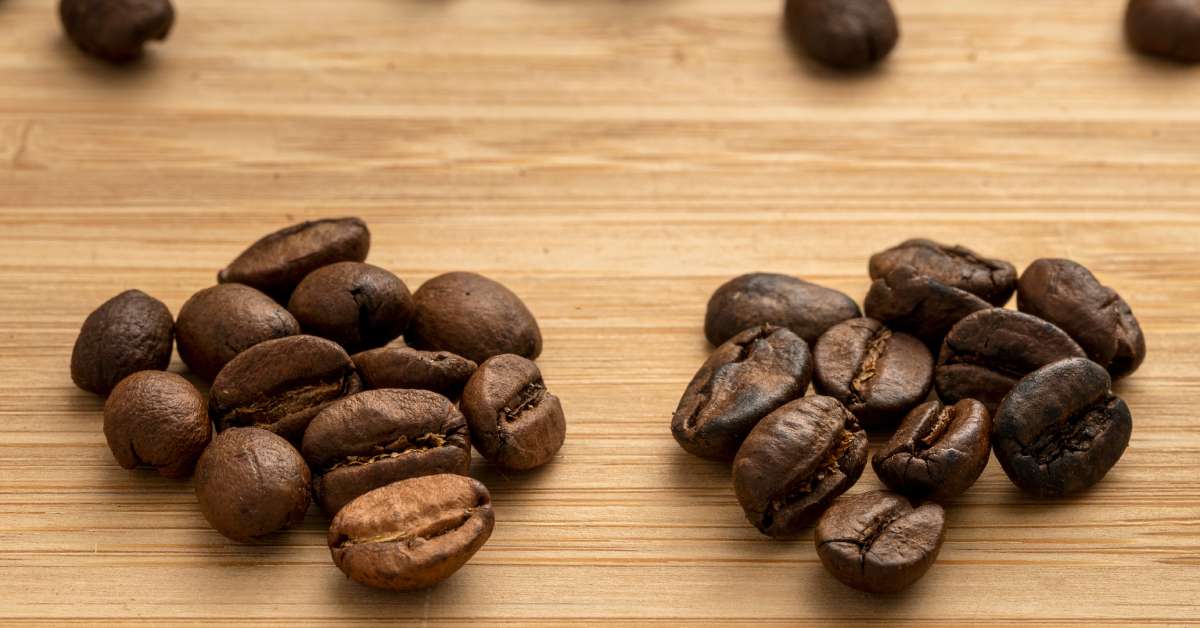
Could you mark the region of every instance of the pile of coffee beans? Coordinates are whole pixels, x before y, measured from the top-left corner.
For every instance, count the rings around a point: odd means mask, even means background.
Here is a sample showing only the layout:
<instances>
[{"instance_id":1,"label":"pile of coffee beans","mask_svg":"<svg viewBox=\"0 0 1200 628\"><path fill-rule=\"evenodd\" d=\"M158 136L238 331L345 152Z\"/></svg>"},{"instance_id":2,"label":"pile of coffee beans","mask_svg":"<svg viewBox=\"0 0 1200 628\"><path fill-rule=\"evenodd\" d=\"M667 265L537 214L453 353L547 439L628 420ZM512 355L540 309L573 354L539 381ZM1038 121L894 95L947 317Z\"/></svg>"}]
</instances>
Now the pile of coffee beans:
<instances>
[{"instance_id":1,"label":"pile of coffee beans","mask_svg":"<svg viewBox=\"0 0 1200 628\"><path fill-rule=\"evenodd\" d=\"M194 478L201 513L213 528L235 542L253 542L303 521L313 499L332 520L327 541L334 563L351 579L373 587L402 590L431 586L455 573L488 540L495 522L488 489L468 476L472 446L496 467L508 471L530 470L550 462L564 442L566 427L561 401L549 392L534 359L542 352L538 322L517 295L495 281L474 273L453 272L430 279L414 293L393 273L365 262L371 242L368 227L357 217L309 221L277 231L254 243L218 274L218 284L199 291L184 304L176 321L163 303L138 290L125 291L97 308L84 322L71 358L71 377L81 389L106 396L103 431L115 459L124 468L151 467L168 478ZM184 377L166 371L174 346L193 375L211 384L206 396Z\"/></svg>"},{"instance_id":2,"label":"pile of coffee beans","mask_svg":"<svg viewBox=\"0 0 1200 628\"><path fill-rule=\"evenodd\" d=\"M1111 391L1112 381L1136 372L1147 352L1142 331L1127 303L1083 266L1066 259L1038 259L1018 277L1013 264L926 239L913 239L871 256L868 268L872 282L862 310L845 294L786 275L755 273L734 278L716 290L708 304L704 333L716 348L688 385L672 419L672 434L684 450L701 457L732 462L733 490L750 523L770 538L797 538L812 528L819 559L836 578L854 588L877 593L896 592L916 582L932 565L946 536L944 506L963 494L981 476L993 450L1007 476L1022 490L1040 497L1061 497L1093 487L1117 463L1130 440L1132 421L1128 406ZM890 490L840 497L858 481L869 459L868 430L891 438L869 461L877 476ZM1002 307L1017 293L1017 311Z\"/></svg>"}]
</instances>

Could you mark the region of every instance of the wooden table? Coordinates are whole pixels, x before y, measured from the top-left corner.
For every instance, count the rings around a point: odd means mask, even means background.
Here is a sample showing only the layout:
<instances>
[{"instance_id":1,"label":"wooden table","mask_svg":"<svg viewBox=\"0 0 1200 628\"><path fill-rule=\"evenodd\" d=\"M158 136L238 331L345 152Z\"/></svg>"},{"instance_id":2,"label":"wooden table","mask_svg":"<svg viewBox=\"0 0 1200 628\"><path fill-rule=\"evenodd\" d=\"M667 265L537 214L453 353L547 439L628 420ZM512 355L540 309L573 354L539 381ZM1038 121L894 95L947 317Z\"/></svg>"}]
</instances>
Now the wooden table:
<instances>
[{"instance_id":1,"label":"wooden table","mask_svg":"<svg viewBox=\"0 0 1200 628\"><path fill-rule=\"evenodd\" d=\"M1137 58L1121 43L1121 0L897 0L904 38L886 67L867 75L835 76L794 56L779 32L780 3L739 0L304 0L178 0L179 20L170 40L136 67L113 69L84 58L62 39L50 0L0 0L0 623L353 625L383 620L532 626L574 623L709 624L1041 622L1095 624L1200 623L1200 351L1200 108L1200 71ZM118 468L101 435L100 399L73 388L67 374L70 348L84 316L109 296L134 286L161 297L174 311L253 238L302 218L349 214L367 218L375 238L370 260L396 271L414 287L439 272L470 268L504 281L525 299L544 326L543 371L569 413L569 440L554 463L539 472L505 476L478 462L473 472L493 490L498 520L493 538L459 575L427 593L391 594L358 587L333 567L323 541L327 522L314 510L300 528L253 547L230 543L207 527L189 484ZM1103 483L1077 500L1037 501L1016 491L994 461L974 488L948 510L949 541L929 576L903 595L875 598L844 588L823 571L809 541L772 543L746 524L731 491L727 466L696 460L674 445L667 425L680 393L708 351L700 326L707 297L724 279L749 270L783 271L863 296L868 254L915 235L959 242L1023 266L1039 256L1068 256L1087 265L1129 300L1148 334L1149 357L1141 371L1118 387L1136 416L1128 453ZM880 486L869 470L854 492Z\"/></svg>"}]
</instances>

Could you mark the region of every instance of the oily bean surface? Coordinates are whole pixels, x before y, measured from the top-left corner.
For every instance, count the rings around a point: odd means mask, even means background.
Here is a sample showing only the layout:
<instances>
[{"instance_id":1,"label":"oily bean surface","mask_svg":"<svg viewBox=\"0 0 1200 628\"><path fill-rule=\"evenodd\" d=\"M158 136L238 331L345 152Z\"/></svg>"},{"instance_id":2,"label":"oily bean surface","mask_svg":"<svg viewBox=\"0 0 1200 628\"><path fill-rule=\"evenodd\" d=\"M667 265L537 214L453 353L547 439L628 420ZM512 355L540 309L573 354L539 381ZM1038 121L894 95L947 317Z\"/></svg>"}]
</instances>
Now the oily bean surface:
<instances>
[{"instance_id":1,"label":"oily bean surface","mask_svg":"<svg viewBox=\"0 0 1200 628\"><path fill-rule=\"evenodd\" d=\"M105 402L103 427L107 443L118 463L127 470L145 466L153 467L165 478L182 478L190 476L199 457L209 442L212 434L212 426L207 413L205 399L195 387L180 375L163 371L141 371L131 375L120 382Z\"/></svg>"},{"instance_id":2,"label":"oily bean surface","mask_svg":"<svg viewBox=\"0 0 1200 628\"><path fill-rule=\"evenodd\" d=\"M445 350L480 363L496 355L514 354L533 360L541 354L542 336L536 319L519 297L500 283L478 274L465 272L453 272L434 277L421 286L414 295L416 313L405 339L413 347L430 350Z\"/></svg>"},{"instance_id":3,"label":"oily bean surface","mask_svg":"<svg viewBox=\"0 0 1200 628\"><path fill-rule=\"evenodd\" d=\"M945 405L936 400L918 406L906 417L887 444L873 456L872 465L878 477L892 490L916 498L945 502L957 497L970 488L982 473L990 457L991 416L985 406L976 400L964 399L952 405Z\"/></svg>"},{"instance_id":4,"label":"oily bean surface","mask_svg":"<svg viewBox=\"0 0 1200 628\"><path fill-rule=\"evenodd\" d=\"M1143 53L1185 63L1200 63L1200 5L1193 0L1129 0L1125 16L1125 30L1128 41L1137 50Z\"/></svg>"},{"instance_id":5,"label":"oily bean surface","mask_svg":"<svg viewBox=\"0 0 1200 628\"><path fill-rule=\"evenodd\" d=\"M921 274L907 266L899 266L886 274L874 280L864 302L864 311L868 317L881 321L894 330L908 333L919 338L935 351L953 325L966 316L974 312L993 307L989 303L970 293L942 283L931 277Z\"/></svg>"},{"instance_id":6,"label":"oily bean surface","mask_svg":"<svg viewBox=\"0 0 1200 628\"><path fill-rule=\"evenodd\" d=\"M947 245L926 239L911 239L872 256L869 262L869 273L872 280L881 278L896 268L904 266L944 284L973 294L998 307L1008 302L1016 288L1017 274L1013 264L1000 260L986 258L967 248L959 245Z\"/></svg>"},{"instance_id":7,"label":"oily bean surface","mask_svg":"<svg viewBox=\"0 0 1200 628\"><path fill-rule=\"evenodd\" d=\"M564 442L566 430L565 416L559 399L548 391L539 369L532 361L514 354L503 354L489 359L479 366L464 389L460 405L468 423L472 444L488 460L502 469L527 470L544 465L552 459Z\"/></svg>"},{"instance_id":8,"label":"oily bean surface","mask_svg":"<svg viewBox=\"0 0 1200 628\"><path fill-rule=\"evenodd\" d=\"M813 58L827 65L839 68L852 69L872 65L887 56L895 46L899 38L899 29L897 20L889 0L787 0L785 11L785 24L792 38Z\"/></svg>"},{"instance_id":9,"label":"oily bean surface","mask_svg":"<svg viewBox=\"0 0 1200 628\"><path fill-rule=\"evenodd\" d=\"M453 399L458 399L465 385L478 366L475 362L446 351L426 351L400 346L388 346L359 353L352 356L365 388L371 389L388 388L404 388L429 390Z\"/></svg>"},{"instance_id":10,"label":"oily bean surface","mask_svg":"<svg viewBox=\"0 0 1200 628\"><path fill-rule=\"evenodd\" d=\"M141 57L146 42L166 39L174 22L175 12L170 0L60 0L59 15L68 38L83 51L95 57L116 63L125 63Z\"/></svg>"},{"instance_id":11,"label":"oily bean surface","mask_svg":"<svg viewBox=\"0 0 1200 628\"><path fill-rule=\"evenodd\" d=\"M411 294L403 281L387 270L360 262L340 262L323 267L307 275L292 294L287 308L296 318L305 332L335 341L351 352L383 346L401 335L407 329L415 309Z\"/></svg>"},{"instance_id":12,"label":"oily bean surface","mask_svg":"<svg viewBox=\"0 0 1200 628\"><path fill-rule=\"evenodd\" d=\"M342 261L362 262L366 259L370 246L370 234L365 223L358 217L308 221L287 227L263 237L251 245L218 274L219 283L239 283L251 286L286 304L293 290L308 274L322 267Z\"/></svg>"},{"instance_id":13,"label":"oily bean surface","mask_svg":"<svg viewBox=\"0 0 1200 628\"><path fill-rule=\"evenodd\" d=\"M860 316L861 312L853 300L841 292L786 275L770 273L751 273L731 279L717 289L708 302L705 321L705 334L711 344L718 347L747 329L763 325L770 325L787 328L811 344L828 328L842 321Z\"/></svg>"},{"instance_id":14,"label":"oily bean surface","mask_svg":"<svg viewBox=\"0 0 1200 628\"><path fill-rule=\"evenodd\" d=\"M261 342L299 334L301 329L295 318L282 306L258 290L241 284L221 284L200 291L191 297L181 308L176 325L176 335L180 357L190 370L206 381L211 382L225 365L245 350Z\"/></svg>"},{"instance_id":15,"label":"oily bean surface","mask_svg":"<svg viewBox=\"0 0 1200 628\"><path fill-rule=\"evenodd\" d=\"M71 357L71 376L74 383L83 390L103 395L107 394L125 377L142 370L163 370L169 365L174 337L174 322L170 312L162 302L138 290L128 290L108 300L87 317L76 340Z\"/></svg>"}]
</instances>

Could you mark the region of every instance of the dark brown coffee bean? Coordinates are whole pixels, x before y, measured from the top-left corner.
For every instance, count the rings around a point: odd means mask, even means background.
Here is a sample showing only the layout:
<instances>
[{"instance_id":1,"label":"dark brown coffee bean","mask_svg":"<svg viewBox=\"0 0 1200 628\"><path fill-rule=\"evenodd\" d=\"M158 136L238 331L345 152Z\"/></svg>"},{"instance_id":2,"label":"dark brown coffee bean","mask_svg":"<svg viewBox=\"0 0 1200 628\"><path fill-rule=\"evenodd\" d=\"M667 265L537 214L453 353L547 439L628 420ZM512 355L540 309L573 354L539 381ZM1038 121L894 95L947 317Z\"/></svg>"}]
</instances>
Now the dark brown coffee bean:
<instances>
[{"instance_id":1,"label":"dark brown coffee bean","mask_svg":"<svg viewBox=\"0 0 1200 628\"><path fill-rule=\"evenodd\" d=\"M143 465L156 468L162 476L170 478L188 478L211 438L212 426L206 411L205 399L193 385L179 375L162 371L140 371L122 380L113 390L104 407L104 433L110 449L119 464L126 469L133 469Z\"/></svg>"},{"instance_id":2,"label":"dark brown coffee bean","mask_svg":"<svg viewBox=\"0 0 1200 628\"><path fill-rule=\"evenodd\" d=\"M835 498L846 491L859 479L866 463L868 452L868 438L853 415L833 397L809 396L788 403L766 417L753 429L738 452L733 464L733 481L736 495L750 522L766 535L776 538L794 538L816 519Z\"/></svg>"},{"instance_id":3,"label":"dark brown coffee bean","mask_svg":"<svg viewBox=\"0 0 1200 628\"><path fill-rule=\"evenodd\" d=\"M191 297L180 310L176 328L178 347L181 358L191 371L207 381L211 381L229 361L245 350L263 341L300 334L299 324L286 309L258 290L239 284L222 284L202 290Z\"/></svg>"},{"instance_id":4,"label":"dark brown coffee bean","mask_svg":"<svg viewBox=\"0 0 1200 628\"><path fill-rule=\"evenodd\" d=\"M914 508L904 497L890 492L876 491L845 497L834 503L822 516L815 529L814 540L819 558L828 571L840 581L853 588L872 593L893 593L906 589L922 577L934 563L945 539L945 517L943 508L934 502Z\"/></svg>"},{"instance_id":5,"label":"dark brown coffee bean","mask_svg":"<svg viewBox=\"0 0 1200 628\"><path fill-rule=\"evenodd\" d=\"M382 389L359 393L333 403L315 417L305 432L302 453L317 476L313 483L318 502L327 513L334 514L356 497L374 489L408 478L445 473L468 474L471 447L465 418L447 398L428 390Z\"/></svg>"},{"instance_id":6,"label":"dark brown coffee bean","mask_svg":"<svg viewBox=\"0 0 1200 628\"><path fill-rule=\"evenodd\" d=\"M870 318L856 318L836 325L821 336L814 349L815 374L813 383L819 393L836 398L858 417L862 425L868 429L893 426L910 410L926 398L932 386L933 359L928 349L915 337L890 330L880 322Z\"/></svg>"},{"instance_id":7,"label":"dark brown coffee bean","mask_svg":"<svg viewBox=\"0 0 1200 628\"><path fill-rule=\"evenodd\" d=\"M878 477L892 490L918 498L944 502L953 499L970 488L982 473L990 457L991 416L982 403L972 399L965 399L949 407L936 400L922 404L909 413L886 446L875 454L871 463Z\"/></svg>"},{"instance_id":8,"label":"dark brown coffee bean","mask_svg":"<svg viewBox=\"0 0 1200 628\"><path fill-rule=\"evenodd\" d=\"M165 40L174 22L175 12L169 0L61 0L59 8L61 22L68 37L81 49L91 55L112 62L120 63L131 61L141 56L145 43L154 40Z\"/></svg>"},{"instance_id":9,"label":"dark brown coffee bean","mask_svg":"<svg viewBox=\"0 0 1200 628\"><path fill-rule=\"evenodd\" d=\"M313 336L299 335L262 342L241 353L226 365L214 380L210 392L210 415L221 431L234 427L258 427L274 432L294 443L299 443L313 417L332 402L361 390L361 382L349 355L334 342Z\"/></svg>"},{"instance_id":10,"label":"dark brown coffee bean","mask_svg":"<svg viewBox=\"0 0 1200 628\"><path fill-rule=\"evenodd\" d=\"M196 468L195 485L201 513L214 529L232 540L247 542L302 522L310 503L310 472L300 454L284 439L266 430L254 428L234 428L218 434L201 456Z\"/></svg>"},{"instance_id":11,"label":"dark brown coffee bean","mask_svg":"<svg viewBox=\"0 0 1200 628\"><path fill-rule=\"evenodd\" d=\"M532 361L513 354L503 354L489 359L479 366L464 389L460 406L469 424L471 442L485 458L503 469L524 470L535 468L549 462L561 447L565 439L566 425L561 403L556 396L548 392L539 369Z\"/></svg>"},{"instance_id":12,"label":"dark brown coffee bean","mask_svg":"<svg viewBox=\"0 0 1200 628\"><path fill-rule=\"evenodd\" d=\"M386 388L402 388L431 390L452 399L458 399L464 386L477 367L475 362L449 352L423 351L403 346L388 346L356 354L352 358L359 371L365 388L375 389Z\"/></svg>"},{"instance_id":13,"label":"dark brown coffee bean","mask_svg":"<svg viewBox=\"0 0 1200 628\"><path fill-rule=\"evenodd\" d=\"M1005 261L986 258L963 246L949 246L926 239L912 239L872 256L869 263L869 272L872 280L881 278L898 267L906 266L945 285L971 293L996 306L1003 306L1010 299L1016 288L1017 273L1013 265Z\"/></svg>"},{"instance_id":14,"label":"dark brown coffee bean","mask_svg":"<svg viewBox=\"0 0 1200 628\"><path fill-rule=\"evenodd\" d=\"M217 275L219 283L242 283L258 289L285 303L293 290L308 274L324 266L344 261L362 262L366 259L370 246L370 234L365 223L360 218L346 218L309 221L287 227L266 236L254 243Z\"/></svg>"},{"instance_id":15,"label":"dark brown coffee bean","mask_svg":"<svg viewBox=\"0 0 1200 628\"><path fill-rule=\"evenodd\" d=\"M87 317L76 340L71 358L71 377L75 384L85 391L106 395L125 377L141 370L164 370L169 364L172 351L174 325L170 312L163 303L138 290L128 290L107 301Z\"/></svg>"},{"instance_id":16,"label":"dark brown coffee bean","mask_svg":"<svg viewBox=\"0 0 1200 628\"><path fill-rule=\"evenodd\" d=\"M1128 40L1134 48L1143 53L1186 63L1200 62L1200 5L1194 0L1130 0L1125 17L1125 29Z\"/></svg>"},{"instance_id":17,"label":"dark brown coffee bean","mask_svg":"<svg viewBox=\"0 0 1200 628\"><path fill-rule=\"evenodd\" d=\"M889 54L899 39L899 29L896 17L889 0L788 0L785 7L785 23L790 34L813 58L827 65L840 68L858 68L878 62Z\"/></svg>"},{"instance_id":18,"label":"dark brown coffee bean","mask_svg":"<svg viewBox=\"0 0 1200 628\"><path fill-rule=\"evenodd\" d=\"M1019 283L1018 306L1021 311L1037 316L1057 325L1078 342L1089 358L1105 367L1113 378L1121 378L1134 372L1145 359L1146 349L1143 333L1128 304L1112 289L1101 284L1088 269L1072 261L1063 259L1039 259L1029 266L1022 275Z\"/></svg>"},{"instance_id":19,"label":"dark brown coffee bean","mask_svg":"<svg viewBox=\"0 0 1200 628\"><path fill-rule=\"evenodd\" d=\"M992 441L997 458L1011 480L1025 491L1043 497L1058 497L1082 491L1099 482L1121 457L1127 446L1132 431L1132 416L1124 401L1112 393L1110 376L1100 365L1083 358L1072 358L1045 366L1022 379L1005 398L995 416Z\"/></svg>"},{"instance_id":20,"label":"dark brown coffee bean","mask_svg":"<svg viewBox=\"0 0 1200 628\"><path fill-rule=\"evenodd\" d=\"M734 278L717 289L708 302L705 324L706 337L716 347L747 329L766 324L787 328L810 344L829 328L842 321L861 316L859 308L851 298L840 292L785 275L769 273L751 273Z\"/></svg>"},{"instance_id":21,"label":"dark brown coffee bean","mask_svg":"<svg viewBox=\"0 0 1200 628\"><path fill-rule=\"evenodd\" d=\"M415 308L410 292L404 282L393 274L379 267L359 262L341 262L320 268L306 276L293 292L287 308L296 318L305 332L335 341L350 351L383 346L400 335L407 329Z\"/></svg>"},{"instance_id":22,"label":"dark brown coffee bean","mask_svg":"<svg viewBox=\"0 0 1200 628\"><path fill-rule=\"evenodd\" d=\"M977 399L993 412L1010 389L1027 374L1047 364L1071 357L1084 357L1084 352L1066 333L1054 325L1037 317L1007 309L993 308L976 312L960 320L945 338L935 372L935 382L939 396L945 403L954 403L963 399Z\"/></svg>"},{"instance_id":23,"label":"dark brown coffee bean","mask_svg":"<svg viewBox=\"0 0 1200 628\"><path fill-rule=\"evenodd\" d=\"M409 344L422 349L449 351L480 363L494 356L509 353L536 360L542 349L542 338L537 321L519 297L500 283L475 273L453 272L434 277L423 284L414 295L416 314L406 337Z\"/></svg>"},{"instance_id":24,"label":"dark brown coffee bean","mask_svg":"<svg viewBox=\"0 0 1200 628\"><path fill-rule=\"evenodd\" d=\"M867 316L881 321L894 330L908 333L919 338L935 351L953 325L966 316L976 311L991 308L989 303L970 293L944 284L907 266L899 266L886 274L874 280L864 303L864 310Z\"/></svg>"},{"instance_id":25,"label":"dark brown coffee bean","mask_svg":"<svg viewBox=\"0 0 1200 628\"><path fill-rule=\"evenodd\" d=\"M443 474L408 479L366 493L343 508L333 520L328 533L328 543L334 563L350 578L364 585L389 590L413 590L431 586L448 578L466 563L490 537L495 522L488 490L476 480L459 475Z\"/></svg>"}]
</instances>

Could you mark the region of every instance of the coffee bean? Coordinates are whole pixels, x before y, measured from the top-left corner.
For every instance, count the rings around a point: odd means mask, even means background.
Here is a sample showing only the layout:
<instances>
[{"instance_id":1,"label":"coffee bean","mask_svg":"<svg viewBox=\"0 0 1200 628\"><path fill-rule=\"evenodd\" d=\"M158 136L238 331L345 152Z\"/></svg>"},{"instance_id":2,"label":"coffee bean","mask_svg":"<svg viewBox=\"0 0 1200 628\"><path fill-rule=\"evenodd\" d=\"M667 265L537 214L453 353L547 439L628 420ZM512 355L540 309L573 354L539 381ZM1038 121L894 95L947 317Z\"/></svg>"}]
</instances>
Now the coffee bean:
<instances>
[{"instance_id":1,"label":"coffee bean","mask_svg":"<svg viewBox=\"0 0 1200 628\"><path fill-rule=\"evenodd\" d=\"M471 447L465 418L447 398L428 390L382 389L359 393L332 403L314 418L305 432L301 451L315 473L314 488L318 502L327 513L334 514L353 499L374 489L408 478L445 473L468 474Z\"/></svg>"},{"instance_id":2,"label":"coffee bean","mask_svg":"<svg viewBox=\"0 0 1200 628\"><path fill-rule=\"evenodd\" d=\"M1012 264L1001 260L985 258L965 247L945 245L926 239L912 239L872 256L869 263L869 272L872 280L881 278L896 268L906 266L945 285L971 293L996 306L1002 306L1009 300L1016 288L1016 271Z\"/></svg>"},{"instance_id":3,"label":"coffee bean","mask_svg":"<svg viewBox=\"0 0 1200 628\"><path fill-rule=\"evenodd\" d=\"M899 27L889 0L788 0L785 7L785 24L791 36L815 59L827 65L840 68L858 68L878 62L889 54L899 39Z\"/></svg>"},{"instance_id":4,"label":"coffee bean","mask_svg":"<svg viewBox=\"0 0 1200 628\"><path fill-rule=\"evenodd\" d=\"M174 325L170 312L163 303L138 290L128 290L108 300L87 317L76 340L71 358L71 376L74 383L83 390L103 395L107 394L125 377L141 370L164 370L169 364L172 351Z\"/></svg>"},{"instance_id":5,"label":"coffee bean","mask_svg":"<svg viewBox=\"0 0 1200 628\"><path fill-rule=\"evenodd\" d=\"M1125 29L1128 40L1133 47L1143 53L1186 63L1200 62L1200 6L1193 0L1129 0L1125 17Z\"/></svg>"},{"instance_id":6,"label":"coffee bean","mask_svg":"<svg viewBox=\"0 0 1200 628\"><path fill-rule=\"evenodd\" d=\"M953 325L966 316L976 311L991 308L989 303L970 293L942 283L907 266L899 266L874 281L864 302L864 310L867 316L881 321L894 330L908 333L917 337L936 351L943 339Z\"/></svg>"},{"instance_id":7,"label":"coffee bean","mask_svg":"<svg viewBox=\"0 0 1200 628\"><path fill-rule=\"evenodd\" d=\"M152 40L165 40L174 22L175 12L169 0L61 0L59 8L60 18L66 34L80 49L93 56L116 63L129 62L142 55L144 44Z\"/></svg>"},{"instance_id":8,"label":"coffee bean","mask_svg":"<svg viewBox=\"0 0 1200 628\"><path fill-rule=\"evenodd\" d=\"M444 474L407 479L369 492L351 502L334 517L328 533L328 543L334 563L350 578L364 585L388 590L410 590L428 587L448 578L466 563L490 537L494 524L490 495L482 484L472 478L451 474Z\"/></svg>"},{"instance_id":9,"label":"coffee bean","mask_svg":"<svg viewBox=\"0 0 1200 628\"><path fill-rule=\"evenodd\" d=\"M300 454L284 439L266 430L254 428L235 428L219 433L198 460L195 478L196 492L202 514L214 529L232 540L248 542L301 522L310 504L310 472Z\"/></svg>"},{"instance_id":10,"label":"coffee bean","mask_svg":"<svg viewBox=\"0 0 1200 628\"><path fill-rule=\"evenodd\" d=\"M206 381L211 381L227 363L243 351L263 341L300 334L299 324L286 309L258 290L239 284L222 284L202 290L191 297L180 310L176 328L179 353L185 364L196 374Z\"/></svg>"},{"instance_id":11,"label":"coffee bean","mask_svg":"<svg viewBox=\"0 0 1200 628\"><path fill-rule=\"evenodd\" d=\"M1059 497L1087 489L1102 479L1121 457L1127 446L1132 431L1132 417L1126 403L1110 391L1111 377L1100 365L1083 358L1072 358L1045 366L1022 379L1005 398L995 416L992 440L997 458L1013 483L1027 492L1043 497Z\"/></svg>"},{"instance_id":12,"label":"coffee bean","mask_svg":"<svg viewBox=\"0 0 1200 628\"><path fill-rule=\"evenodd\" d=\"M104 433L110 449L119 464L126 469L133 469L143 465L156 468L163 477L184 478L191 474L197 460L210 441L212 428L206 409L205 399L193 385L179 375L162 371L140 371L122 380L113 390L104 407Z\"/></svg>"},{"instance_id":13,"label":"coffee bean","mask_svg":"<svg viewBox=\"0 0 1200 628\"><path fill-rule=\"evenodd\" d=\"M242 283L261 290L285 304L293 290L308 274L324 266L344 261L362 262L366 259L370 246L370 234L365 223L361 219L352 217L309 221L290 226L268 235L255 242L217 275L220 283Z\"/></svg>"},{"instance_id":14,"label":"coffee bean","mask_svg":"<svg viewBox=\"0 0 1200 628\"><path fill-rule=\"evenodd\" d=\"M479 366L464 389L460 405L469 425L471 442L484 457L502 469L525 470L540 466L550 461L564 443L566 428L565 418L559 399L547 390L539 369L533 362L518 355L505 354L488 359Z\"/></svg>"},{"instance_id":15,"label":"coffee bean","mask_svg":"<svg viewBox=\"0 0 1200 628\"><path fill-rule=\"evenodd\" d=\"M1029 266L1022 275L1019 284L1018 309L1058 325L1081 346L1089 358L1105 367L1113 378L1121 378L1134 372L1143 362L1146 352L1145 340L1141 329L1128 304L1112 289L1101 284L1088 269L1072 261L1063 259L1039 259Z\"/></svg>"},{"instance_id":16,"label":"coffee bean","mask_svg":"<svg viewBox=\"0 0 1200 628\"><path fill-rule=\"evenodd\" d=\"M300 442L310 421L330 403L360 390L361 384L353 363L347 353L334 342L313 336L299 335L261 342L241 353L224 367L214 380L210 392L210 414L220 430L248 426L266 429L279 435L294 443Z\"/></svg>"},{"instance_id":17,"label":"coffee bean","mask_svg":"<svg viewBox=\"0 0 1200 628\"><path fill-rule=\"evenodd\" d=\"M872 458L872 466L881 480L894 491L919 498L944 502L953 499L970 488L982 473L990 457L991 416L982 403L972 399L965 399L947 407L935 400L922 404L909 413L885 447Z\"/></svg>"},{"instance_id":18,"label":"coffee bean","mask_svg":"<svg viewBox=\"0 0 1200 628\"><path fill-rule=\"evenodd\" d=\"M924 576L935 561L945 539L945 517L943 508L934 502L914 508L903 496L883 491L875 491L842 498L833 504L822 516L815 529L814 540L819 558L828 571L841 582L853 588L872 593L895 593L907 588Z\"/></svg>"},{"instance_id":19,"label":"coffee bean","mask_svg":"<svg viewBox=\"0 0 1200 628\"><path fill-rule=\"evenodd\" d=\"M416 314L405 340L416 348L449 351L480 363L494 356L509 353L536 360L542 349L542 337L536 320L520 298L498 282L474 273L454 272L434 277L421 286L414 295Z\"/></svg>"},{"instance_id":20,"label":"coffee bean","mask_svg":"<svg viewBox=\"0 0 1200 628\"><path fill-rule=\"evenodd\" d=\"M381 268L360 262L341 262L323 267L307 275L294 291L288 304L288 309L296 318L305 332L335 341L350 351L380 347L401 335L407 329L415 308L408 288L397 276Z\"/></svg>"},{"instance_id":21,"label":"coffee bean","mask_svg":"<svg viewBox=\"0 0 1200 628\"><path fill-rule=\"evenodd\" d=\"M836 398L858 417L862 425L868 429L893 426L910 410L926 398L932 386L933 359L928 349L915 337L890 330L880 322L868 317L847 320L831 328L817 341L814 351L815 373L813 383L819 393Z\"/></svg>"},{"instance_id":22,"label":"coffee bean","mask_svg":"<svg viewBox=\"0 0 1200 628\"><path fill-rule=\"evenodd\" d=\"M830 327L845 320L862 316L859 308L851 298L840 292L786 275L767 273L751 273L734 278L717 289L708 302L705 324L705 332L708 339L714 346L719 346L744 330L764 324L786 327L809 343L815 342L820 335Z\"/></svg>"},{"instance_id":23,"label":"coffee bean","mask_svg":"<svg viewBox=\"0 0 1200 628\"><path fill-rule=\"evenodd\" d=\"M359 353L352 356L365 388L375 389L386 388L402 388L431 390L452 399L459 398L463 388L477 367L475 362L449 352L422 351L408 347L388 346Z\"/></svg>"},{"instance_id":24,"label":"coffee bean","mask_svg":"<svg viewBox=\"0 0 1200 628\"><path fill-rule=\"evenodd\" d=\"M766 417L753 429L738 452L733 464L733 479L736 496L750 522L766 535L777 538L794 538L816 519L834 499L852 486L861 475L868 456L868 438L853 415L833 397L809 396L788 403Z\"/></svg>"},{"instance_id":25,"label":"coffee bean","mask_svg":"<svg viewBox=\"0 0 1200 628\"><path fill-rule=\"evenodd\" d=\"M935 382L939 396L946 404L969 398L979 400L993 413L1010 389L1027 374L1047 364L1071 357L1084 357L1084 352L1066 333L1054 325L1037 317L1007 309L993 308L976 312L960 320L945 338L935 372Z\"/></svg>"}]
</instances>

